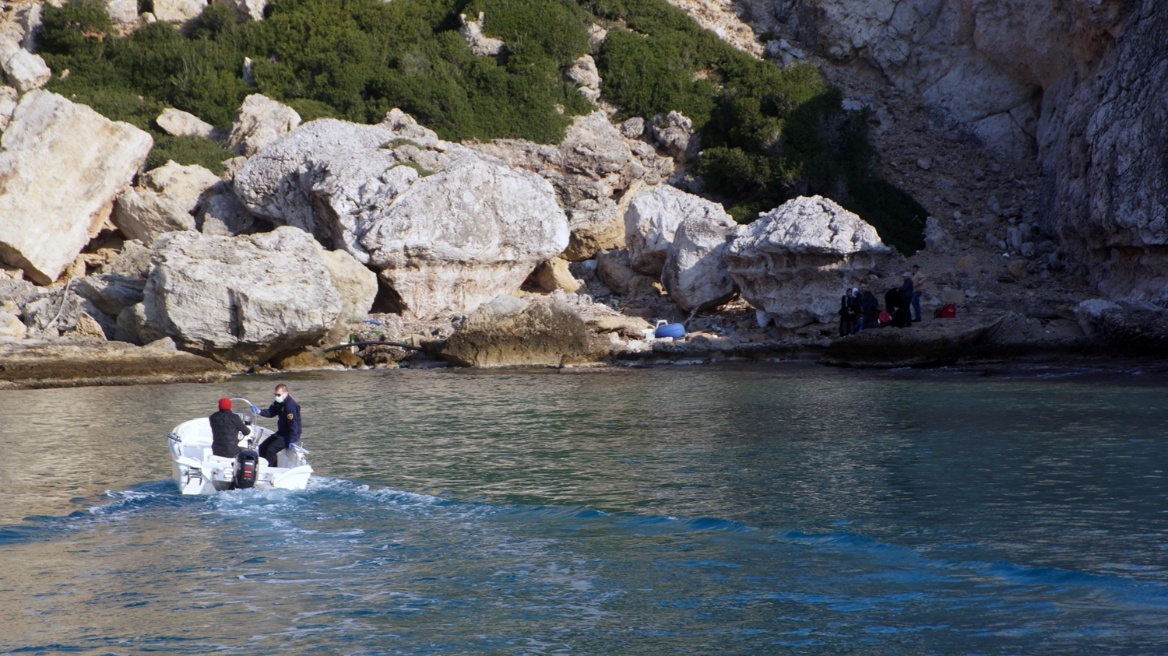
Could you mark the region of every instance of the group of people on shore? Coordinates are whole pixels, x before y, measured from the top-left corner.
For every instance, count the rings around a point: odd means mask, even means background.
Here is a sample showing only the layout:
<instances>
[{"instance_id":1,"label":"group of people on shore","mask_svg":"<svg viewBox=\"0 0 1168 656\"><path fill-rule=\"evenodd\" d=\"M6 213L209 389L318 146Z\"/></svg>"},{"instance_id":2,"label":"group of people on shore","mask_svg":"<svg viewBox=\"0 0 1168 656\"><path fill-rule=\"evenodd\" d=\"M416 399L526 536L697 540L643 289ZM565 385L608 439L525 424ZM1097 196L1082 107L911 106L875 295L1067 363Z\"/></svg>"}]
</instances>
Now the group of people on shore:
<instances>
[{"instance_id":1,"label":"group of people on shore","mask_svg":"<svg viewBox=\"0 0 1168 656\"><path fill-rule=\"evenodd\" d=\"M911 271L903 273L901 284L886 291L884 295L884 306L882 310L878 299L868 284L847 289L840 302L840 324L839 328L841 337L853 334L865 329L890 326L905 328L921 320L920 300L924 278L918 265L913 265Z\"/></svg>"}]
</instances>

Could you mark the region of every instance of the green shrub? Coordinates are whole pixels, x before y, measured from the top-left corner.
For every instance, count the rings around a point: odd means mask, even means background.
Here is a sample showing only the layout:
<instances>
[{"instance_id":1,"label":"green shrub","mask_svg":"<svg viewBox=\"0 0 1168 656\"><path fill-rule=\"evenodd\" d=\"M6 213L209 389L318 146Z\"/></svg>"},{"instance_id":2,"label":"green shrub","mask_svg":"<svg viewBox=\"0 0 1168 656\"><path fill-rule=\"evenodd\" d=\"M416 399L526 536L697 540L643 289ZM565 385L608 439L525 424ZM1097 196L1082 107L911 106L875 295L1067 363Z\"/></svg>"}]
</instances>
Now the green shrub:
<instances>
[{"instance_id":1,"label":"green shrub","mask_svg":"<svg viewBox=\"0 0 1168 656\"><path fill-rule=\"evenodd\" d=\"M57 7L50 3L44 4L42 18L42 32L38 40L38 46L42 52L52 54L83 53L93 56L100 56L102 42L112 32L112 23L105 5L101 0L76 0Z\"/></svg>"},{"instance_id":2,"label":"green shrub","mask_svg":"<svg viewBox=\"0 0 1168 656\"><path fill-rule=\"evenodd\" d=\"M163 134L154 134L155 144L148 157L145 166L147 170L163 165L169 160L186 165L200 165L217 174L221 173L223 169L222 162L237 155L214 140L193 136L179 137Z\"/></svg>"},{"instance_id":3,"label":"green shrub","mask_svg":"<svg viewBox=\"0 0 1168 656\"><path fill-rule=\"evenodd\" d=\"M712 193L722 198L737 221L750 222L758 215L797 195L818 194L830 197L873 224L886 242L909 254L922 247L924 211L913 199L874 174L874 154L867 140L866 115L842 111L839 92L824 83L815 67L805 64L783 69L747 56L698 26L689 16L662 0L593 0L585 3L593 13L614 22L622 22L632 31L612 30L597 56L605 97L620 108L622 117L637 115L649 117L676 109L692 120L705 148L695 168Z\"/></svg>"},{"instance_id":4,"label":"green shrub","mask_svg":"<svg viewBox=\"0 0 1168 656\"><path fill-rule=\"evenodd\" d=\"M45 5L41 50L53 70L71 75L52 79L49 88L89 105L111 118L127 121L153 132L157 144L149 162L199 163L215 170L230 153L209 141L165 136L153 120L167 105L188 111L224 129L247 94L259 92L295 108L305 121L325 116L375 124L397 106L448 140L523 138L542 143L559 142L573 117L594 109L563 76L576 58L589 50L588 25L598 20L614 26L596 53L604 97L619 108L618 118L680 111L692 120L706 148L696 168L737 219L746 221L796 195L816 193L831 197L874 224L887 242L908 253L920 246L924 210L908 195L879 178L867 136L865 115L841 111L839 92L826 85L812 65L781 69L736 50L664 0L282 0L270 2L263 22L241 21L230 6L212 3L183 33L164 22L147 25L127 38L115 38L102 0L75 0L58 7ZM458 32L460 14L475 16L485 13L484 32L507 44L499 57L475 57ZM243 82L246 58L252 59L253 84Z\"/></svg>"},{"instance_id":5,"label":"green shrub","mask_svg":"<svg viewBox=\"0 0 1168 656\"><path fill-rule=\"evenodd\" d=\"M127 38L110 37L104 5L96 0L83 0L47 10L43 52L55 71L70 70L69 79L54 78L49 87L92 103L112 118L152 126L146 112L168 106L188 111L221 128L228 127L236 110L248 93L261 93L294 107L305 120L329 116L367 123L379 122L388 110L398 106L448 139L526 138L543 143L559 142L573 116L590 111L592 106L562 77L565 69L588 48L587 26L591 18L571 0L477 0L469 11L487 11L487 29L508 39L507 53L500 59L474 56L457 31L457 15L467 4L448 0L411 0L386 4L378 0L278 0L269 5L264 22L241 22L230 7L212 3L184 34L167 23L152 23ZM254 86L243 81L244 58L253 60ZM144 99L135 106L134 95Z\"/></svg>"}]
</instances>

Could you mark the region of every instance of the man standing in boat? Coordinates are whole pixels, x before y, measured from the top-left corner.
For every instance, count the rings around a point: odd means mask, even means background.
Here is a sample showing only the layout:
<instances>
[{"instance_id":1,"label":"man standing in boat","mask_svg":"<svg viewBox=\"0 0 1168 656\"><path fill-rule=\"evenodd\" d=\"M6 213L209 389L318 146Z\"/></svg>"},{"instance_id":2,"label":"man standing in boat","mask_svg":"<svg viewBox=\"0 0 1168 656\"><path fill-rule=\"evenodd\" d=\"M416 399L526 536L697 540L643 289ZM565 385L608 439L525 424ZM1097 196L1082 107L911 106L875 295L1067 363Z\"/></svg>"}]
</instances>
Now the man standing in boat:
<instances>
[{"instance_id":1,"label":"man standing in boat","mask_svg":"<svg viewBox=\"0 0 1168 656\"><path fill-rule=\"evenodd\" d=\"M277 432L260 445L260 452L271 467L277 467L277 456L279 452L300 441L301 435L301 423L300 408L296 401L289 395L288 388L285 384L278 384L275 389L275 400L268 409L262 410L255 406L251 408L253 412L261 416L270 418L274 417L278 419Z\"/></svg>"}]
</instances>

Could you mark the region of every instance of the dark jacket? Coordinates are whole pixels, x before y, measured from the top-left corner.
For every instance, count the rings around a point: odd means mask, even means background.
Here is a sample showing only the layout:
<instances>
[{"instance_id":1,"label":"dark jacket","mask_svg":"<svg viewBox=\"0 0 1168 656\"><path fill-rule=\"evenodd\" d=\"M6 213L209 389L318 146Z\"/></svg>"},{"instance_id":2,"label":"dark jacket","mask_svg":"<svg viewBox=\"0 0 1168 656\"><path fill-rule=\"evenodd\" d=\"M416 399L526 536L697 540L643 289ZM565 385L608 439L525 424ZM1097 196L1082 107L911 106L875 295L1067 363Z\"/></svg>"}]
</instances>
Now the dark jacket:
<instances>
[{"instance_id":1,"label":"dark jacket","mask_svg":"<svg viewBox=\"0 0 1168 656\"><path fill-rule=\"evenodd\" d=\"M911 304L912 297L914 290L914 285L913 280L909 277L905 277L899 291L902 303L905 305Z\"/></svg>"},{"instance_id":2,"label":"dark jacket","mask_svg":"<svg viewBox=\"0 0 1168 656\"><path fill-rule=\"evenodd\" d=\"M289 394L282 403L274 401L268 409L259 411L261 416L270 418L274 417L278 418L278 422L276 434L285 438L288 444L299 442L301 437L301 419L299 406Z\"/></svg>"},{"instance_id":3,"label":"dark jacket","mask_svg":"<svg viewBox=\"0 0 1168 656\"><path fill-rule=\"evenodd\" d=\"M877 297L869 290L865 289L859 296L860 313L864 317L865 325L874 324L877 319L879 306Z\"/></svg>"},{"instance_id":4,"label":"dark jacket","mask_svg":"<svg viewBox=\"0 0 1168 656\"><path fill-rule=\"evenodd\" d=\"M848 317L855 317L859 312L859 305L860 298L857 296L853 296L846 294L841 297L841 305L839 313L841 316Z\"/></svg>"},{"instance_id":5,"label":"dark jacket","mask_svg":"<svg viewBox=\"0 0 1168 656\"><path fill-rule=\"evenodd\" d=\"M235 457L239 451L238 442L240 433L246 436L250 434L250 429L246 426L238 415L228 410L219 410L209 417L213 437L212 446L213 455L224 457Z\"/></svg>"}]
</instances>

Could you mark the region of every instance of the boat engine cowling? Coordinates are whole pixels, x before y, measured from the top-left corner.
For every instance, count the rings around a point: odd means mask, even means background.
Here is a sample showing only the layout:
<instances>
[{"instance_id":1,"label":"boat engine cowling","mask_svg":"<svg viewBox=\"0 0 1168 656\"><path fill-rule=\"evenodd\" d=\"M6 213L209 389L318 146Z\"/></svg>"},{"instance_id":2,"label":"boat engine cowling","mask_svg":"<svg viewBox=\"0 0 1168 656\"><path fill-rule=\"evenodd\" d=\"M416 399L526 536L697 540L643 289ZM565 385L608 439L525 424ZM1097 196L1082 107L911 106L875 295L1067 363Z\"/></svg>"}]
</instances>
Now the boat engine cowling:
<instances>
[{"instance_id":1,"label":"boat engine cowling","mask_svg":"<svg viewBox=\"0 0 1168 656\"><path fill-rule=\"evenodd\" d=\"M258 473L258 467L259 453L253 450L244 449L237 454L234 465L233 489L248 489L254 487Z\"/></svg>"}]
</instances>

